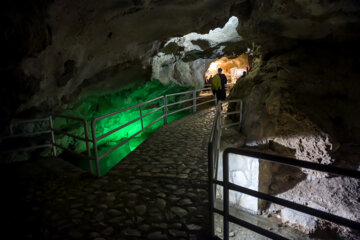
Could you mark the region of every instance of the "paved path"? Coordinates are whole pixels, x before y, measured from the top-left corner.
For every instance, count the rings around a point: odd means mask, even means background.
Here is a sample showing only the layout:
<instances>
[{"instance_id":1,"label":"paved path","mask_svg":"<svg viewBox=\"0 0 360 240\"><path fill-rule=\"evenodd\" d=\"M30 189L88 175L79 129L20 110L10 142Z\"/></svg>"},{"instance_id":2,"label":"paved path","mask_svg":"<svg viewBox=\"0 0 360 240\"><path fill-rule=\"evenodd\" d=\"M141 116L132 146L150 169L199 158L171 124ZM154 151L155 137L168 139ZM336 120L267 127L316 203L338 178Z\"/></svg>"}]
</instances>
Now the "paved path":
<instances>
[{"instance_id":1,"label":"paved path","mask_svg":"<svg viewBox=\"0 0 360 240\"><path fill-rule=\"evenodd\" d=\"M96 179L60 160L49 159L12 165L6 170L8 174L3 175L2 183L6 183L7 197L7 203L2 205L8 224L7 229L14 238L25 239L181 239L207 239L208 228L207 155L207 143L214 115L214 107L197 113L165 126L161 128L120 163L105 177Z\"/></svg>"}]
</instances>

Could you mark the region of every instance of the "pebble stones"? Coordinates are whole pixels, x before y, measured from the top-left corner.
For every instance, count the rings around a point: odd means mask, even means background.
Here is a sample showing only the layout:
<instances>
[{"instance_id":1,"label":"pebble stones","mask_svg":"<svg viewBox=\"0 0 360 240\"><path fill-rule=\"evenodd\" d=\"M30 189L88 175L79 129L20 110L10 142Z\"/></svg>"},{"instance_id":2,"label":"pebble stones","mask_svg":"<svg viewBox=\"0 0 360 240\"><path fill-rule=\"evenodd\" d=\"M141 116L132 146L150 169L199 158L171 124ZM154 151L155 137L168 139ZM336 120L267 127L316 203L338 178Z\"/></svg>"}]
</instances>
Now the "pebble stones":
<instances>
[{"instance_id":1,"label":"pebble stones","mask_svg":"<svg viewBox=\"0 0 360 240\"><path fill-rule=\"evenodd\" d=\"M122 231L122 233L123 235L133 237L139 237L141 236L141 232L135 229L128 228Z\"/></svg>"},{"instance_id":2,"label":"pebble stones","mask_svg":"<svg viewBox=\"0 0 360 240\"><path fill-rule=\"evenodd\" d=\"M147 239L154 240L164 240L168 239L167 235L159 231L157 231L155 232L150 233L147 235Z\"/></svg>"},{"instance_id":3,"label":"pebble stones","mask_svg":"<svg viewBox=\"0 0 360 240\"><path fill-rule=\"evenodd\" d=\"M178 207L173 207L172 206L171 211L177 215L177 216L181 218L187 215L188 213L188 211L182 208Z\"/></svg>"},{"instance_id":4,"label":"pebble stones","mask_svg":"<svg viewBox=\"0 0 360 240\"><path fill-rule=\"evenodd\" d=\"M136 213L140 215L144 215L145 214L147 209L146 205L139 205L135 207L135 209Z\"/></svg>"}]
</instances>

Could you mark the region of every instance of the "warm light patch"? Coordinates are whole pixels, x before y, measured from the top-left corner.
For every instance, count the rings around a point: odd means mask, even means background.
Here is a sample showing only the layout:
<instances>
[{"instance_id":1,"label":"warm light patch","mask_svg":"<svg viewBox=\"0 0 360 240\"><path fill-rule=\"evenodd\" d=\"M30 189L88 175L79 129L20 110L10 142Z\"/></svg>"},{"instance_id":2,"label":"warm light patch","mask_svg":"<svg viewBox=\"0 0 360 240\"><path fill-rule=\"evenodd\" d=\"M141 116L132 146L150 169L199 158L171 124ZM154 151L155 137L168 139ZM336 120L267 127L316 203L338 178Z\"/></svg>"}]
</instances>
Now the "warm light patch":
<instances>
[{"instance_id":1,"label":"warm light patch","mask_svg":"<svg viewBox=\"0 0 360 240\"><path fill-rule=\"evenodd\" d=\"M250 60L248 55L247 54L243 54L239 56L234 58L230 57L223 57L211 63L208 69L205 74L205 79L208 79L207 80L212 76L216 75L218 71L218 68L222 68L223 72L226 76L230 84L235 84L238 78L242 76L244 71L247 72L249 68L250 70L251 64L251 60Z\"/></svg>"}]
</instances>

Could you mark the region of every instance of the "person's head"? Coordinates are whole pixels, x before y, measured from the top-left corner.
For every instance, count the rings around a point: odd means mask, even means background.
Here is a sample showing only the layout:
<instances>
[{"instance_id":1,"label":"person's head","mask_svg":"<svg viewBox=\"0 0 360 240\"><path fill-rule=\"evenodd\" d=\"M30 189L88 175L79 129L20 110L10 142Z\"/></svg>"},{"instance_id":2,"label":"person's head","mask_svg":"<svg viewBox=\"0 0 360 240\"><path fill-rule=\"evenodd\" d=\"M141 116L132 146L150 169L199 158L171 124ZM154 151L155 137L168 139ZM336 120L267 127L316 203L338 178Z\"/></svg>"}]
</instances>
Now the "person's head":
<instances>
[{"instance_id":1,"label":"person's head","mask_svg":"<svg viewBox=\"0 0 360 240\"><path fill-rule=\"evenodd\" d=\"M222 73L222 68L218 68L218 73Z\"/></svg>"},{"instance_id":2,"label":"person's head","mask_svg":"<svg viewBox=\"0 0 360 240\"><path fill-rule=\"evenodd\" d=\"M243 71L243 76L246 76L247 75L246 71Z\"/></svg>"}]
</instances>

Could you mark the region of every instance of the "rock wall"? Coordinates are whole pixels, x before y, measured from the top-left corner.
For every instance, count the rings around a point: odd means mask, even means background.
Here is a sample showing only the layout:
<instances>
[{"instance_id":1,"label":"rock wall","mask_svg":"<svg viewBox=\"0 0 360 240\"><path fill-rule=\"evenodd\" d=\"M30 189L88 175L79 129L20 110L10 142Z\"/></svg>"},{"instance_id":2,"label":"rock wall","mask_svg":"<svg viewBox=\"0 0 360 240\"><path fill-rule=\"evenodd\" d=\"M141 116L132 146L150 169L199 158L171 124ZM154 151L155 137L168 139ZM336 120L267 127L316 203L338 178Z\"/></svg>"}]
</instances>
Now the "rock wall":
<instances>
[{"instance_id":1,"label":"rock wall","mask_svg":"<svg viewBox=\"0 0 360 240\"><path fill-rule=\"evenodd\" d=\"M242 131L246 136L245 146L261 151L293 157L299 159L327 165L329 164L360 170L359 147L360 138L359 113L353 109L359 109L359 72L355 70L359 62L358 58L359 48L355 45L336 42L318 41L300 41L286 40L288 47L279 52L267 48L271 43L260 45L254 51L253 67L246 78L241 78L232 90L230 99L236 99L240 98L244 100L244 111ZM359 191L355 190L360 188L359 181L338 177L329 176L323 173L301 169L303 173L296 173L295 169L280 169L273 164L269 164L272 169L271 183L269 187L269 193L302 204L352 219L356 221L360 221L360 214ZM272 205L269 209L270 214L278 214L283 222L296 227L308 233L313 233L323 223L317 219ZM289 188L290 179L295 183Z\"/></svg>"},{"instance_id":2,"label":"rock wall","mask_svg":"<svg viewBox=\"0 0 360 240\"><path fill-rule=\"evenodd\" d=\"M229 20L228 5L219 5L216 0L206 1L189 1L177 0L173 1L129 0L116 1L112 0L100 1L90 0L73 1L47 0L17 0L4 4L1 15L5 28L1 38L3 51L1 73L11 83L9 87L2 89L1 108L6 114L0 118L4 123L13 117L33 117L39 114L46 114L50 111L64 109L68 103L72 103L83 97L93 94L93 89L110 92L115 91L124 86L137 80L138 73L147 74L152 58L161 46L172 37L184 35L191 32L207 32L212 29L225 24ZM146 78L152 79L149 73ZM120 78L125 75L125 79Z\"/></svg>"},{"instance_id":3,"label":"rock wall","mask_svg":"<svg viewBox=\"0 0 360 240\"><path fill-rule=\"evenodd\" d=\"M250 43L281 37L296 39L319 39L328 38L342 40L359 36L359 3L354 0L337 1L329 0L318 1L302 0L277 0L269 1L253 0L199 1L176 0L172 1L144 0L100 1L90 0L73 1L45 0L16 0L3 5L1 16L5 27L2 37L3 58L1 72L5 79L9 79L11 86L3 89L1 110L7 113L0 120L5 121L14 116L24 117L61 109L67 104L93 93L93 89L112 92L137 79L137 73L148 74L153 56L173 37L172 43L183 44L183 36L190 33L206 33L214 35L217 41L195 41L185 45L185 50L193 50L185 57L186 61L199 59L199 51L209 59L219 41L225 42L224 46L217 50L217 56L240 54L245 51L239 51L239 45L232 44L233 39L241 37ZM208 32L212 29L224 26L231 16L236 16L238 20L237 30L226 37L217 31ZM277 49L285 48L279 41ZM186 65L187 70L195 69ZM119 80L119 76L127 76ZM181 83L189 83L181 79Z\"/></svg>"}]
</instances>

